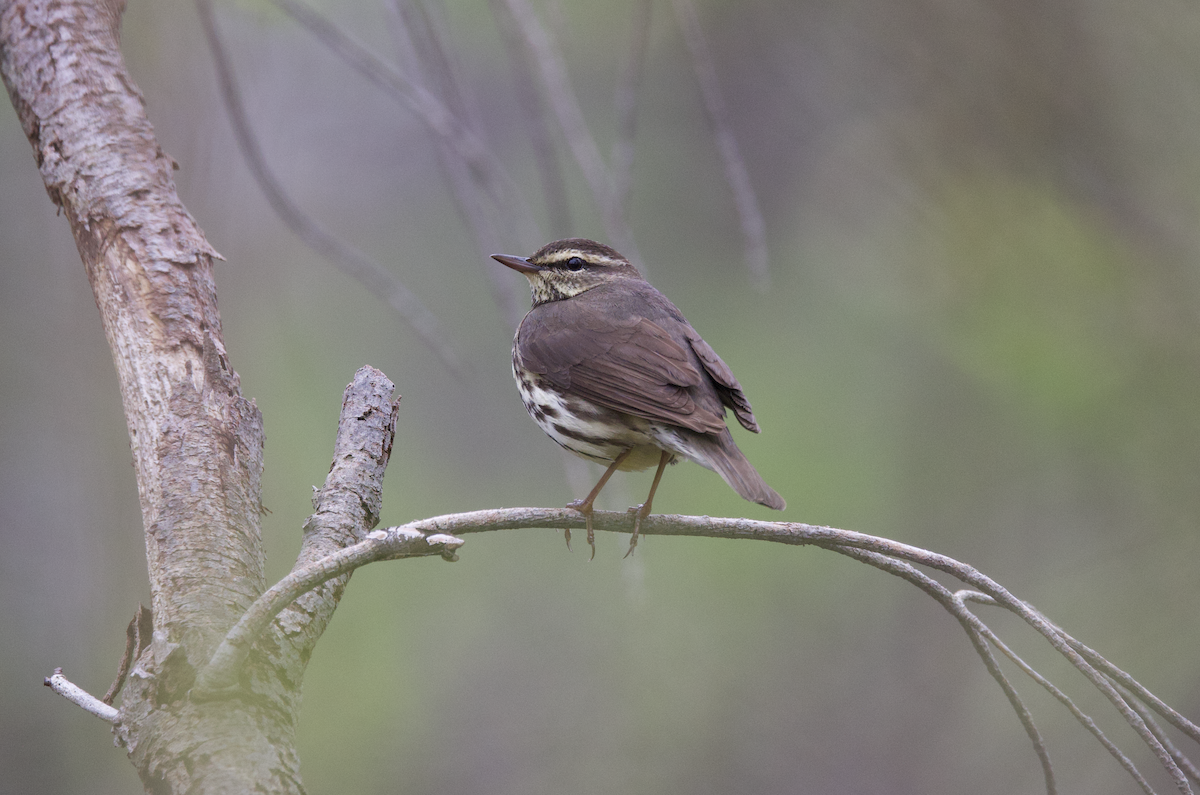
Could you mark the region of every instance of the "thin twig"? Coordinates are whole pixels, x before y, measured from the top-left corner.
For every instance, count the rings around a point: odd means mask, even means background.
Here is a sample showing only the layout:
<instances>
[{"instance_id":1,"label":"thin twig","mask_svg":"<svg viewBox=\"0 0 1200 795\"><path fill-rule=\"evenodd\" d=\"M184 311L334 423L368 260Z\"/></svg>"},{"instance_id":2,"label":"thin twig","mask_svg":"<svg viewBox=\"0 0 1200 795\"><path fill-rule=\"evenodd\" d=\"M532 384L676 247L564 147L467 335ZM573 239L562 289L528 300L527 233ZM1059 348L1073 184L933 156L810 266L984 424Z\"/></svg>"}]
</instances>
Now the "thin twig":
<instances>
[{"instance_id":1,"label":"thin twig","mask_svg":"<svg viewBox=\"0 0 1200 795\"><path fill-rule=\"evenodd\" d=\"M997 583L971 567L942 555L886 541L885 547L894 545L894 551L886 551L885 554L926 565L954 576L993 598L998 605L1016 614L1037 631L1105 696L1142 740L1155 754L1181 793L1191 795L1192 791L1185 775L1145 723L1116 690L1107 677L1085 659L1074 647L1077 642L1030 605L1018 599ZM827 548L839 551L836 544L822 544ZM850 540L845 546L859 547L859 543ZM782 543L796 543L781 538Z\"/></svg>"},{"instance_id":2,"label":"thin twig","mask_svg":"<svg viewBox=\"0 0 1200 795\"><path fill-rule=\"evenodd\" d=\"M210 0L195 0L215 63L221 95L227 109L238 146L252 174L272 208L297 237L340 270L361 283L368 291L386 301L410 327L421 341L454 373L461 376L464 369L436 318L412 292L387 269L328 231L308 215L289 197L279 180L267 165L259 143L250 126L229 59L219 32Z\"/></svg>"},{"instance_id":3,"label":"thin twig","mask_svg":"<svg viewBox=\"0 0 1200 795\"><path fill-rule=\"evenodd\" d=\"M1130 707L1146 722L1147 726L1179 764L1184 773L1194 780L1200 781L1196 774L1197 768L1171 744L1162 731L1150 717L1150 713L1144 702L1150 703L1155 711L1168 717L1172 724L1199 742L1196 725L1160 700L1127 673L1118 668L1094 651L1058 628L1064 639L1094 665L1117 683L1116 687ZM1043 685L1095 733L1099 731L1078 709L1069 698L1048 682ZM963 590L955 594L957 599L993 606L1000 606L992 597L975 591ZM997 639L992 641L1031 676L1037 679L1038 675Z\"/></svg>"},{"instance_id":4,"label":"thin twig","mask_svg":"<svg viewBox=\"0 0 1200 795\"><path fill-rule=\"evenodd\" d=\"M116 723L119 718L119 711L110 705L96 698L68 680L62 673L62 668L56 668L51 676L44 679L44 685L51 688L57 693L83 709L109 723Z\"/></svg>"},{"instance_id":5,"label":"thin twig","mask_svg":"<svg viewBox=\"0 0 1200 795\"><path fill-rule=\"evenodd\" d=\"M505 172L480 135L472 129L467 119L458 117L445 102L419 81L412 79L353 39L315 10L297 0L271 0L276 6L307 30L332 53L391 98L410 110L432 133L436 144L443 153L442 163L446 167L452 195L460 215L472 230L481 259L485 265L494 299L510 319L518 317L516 291L511 280L504 277L504 267L489 260L496 247L493 242L502 230L514 230L524 249L539 245L540 234L518 187Z\"/></svg>"},{"instance_id":6,"label":"thin twig","mask_svg":"<svg viewBox=\"0 0 1200 795\"><path fill-rule=\"evenodd\" d=\"M493 156L484 152L483 136L439 30L433 24L423 7L413 0L392 0L390 17L394 35L406 64L405 70L415 88L436 98L454 120L449 136L427 124L451 196L460 217L471 232L480 261L484 265L493 299L511 325L517 325L523 313L517 287L503 267L497 268L489 255L516 243L520 251L540 245L541 236L532 220L522 217L529 212L524 202L503 200L495 175L499 169ZM337 54L362 46L327 41L329 25L311 31ZM376 70L390 68L363 47L365 55L356 59ZM465 134L481 142L473 145L457 144L454 139ZM459 154L467 150L480 153L474 164ZM493 163L481 169L479 163ZM516 196L515 188L506 194Z\"/></svg>"},{"instance_id":7,"label":"thin twig","mask_svg":"<svg viewBox=\"0 0 1200 795\"><path fill-rule=\"evenodd\" d=\"M765 289L769 279L768 258L765 223L743 158L732 131L728 114L720 89L714 62L693 4L690 0L673 0L674 10L683 35L691 54L705 109L724 168L727 182L731 190L739 218L745 247L746 264L752 278L759 287Z\"/></svg>"},{"instance_id":8,"label":"thin twig","mask_svg":"<svg viewBox=\"0 0 1200 795\"><path fill-rule=\"evenodd\" d=\"M605 230L613 245L636 263L642 264L628 224L615 201L613 184L598 147L588 127L577 98L570 84L565 59L527 0L505 0L505 7L511 15L537 65L544 94L557 119L568 146L589 187L600 213Z\"/></svg>"},{"instance_id":9,"label":"thin twig","mask_svg":"<svg viewBox=\"0 0 1200 795\"><path fill-rule=\"evenodd\" d=\"M1047 795L1056 795L1057 788L1050 757L1045 742L1035 724L1032 715L1014 687L1004 674L988 645L990 630L976 617L946 588L911 565L881 554L857 549L840 551L844 554L907 580L931 596L958 620L991 676L996 680L1013 708L1032 743L1042 768Z\"/></svg>"},{"instance_id":10,"label":"thin twig","mask_svg":"<svg viewBox=\"0 0 1200 795\"><path fill-rule=\"evenodd\" d=\"M1078 722L1086 728L1121 766L1126 769L1143 790L1148 793L1153 792L1148 782L1135 766L1103 732L1091 717L1082 711L1069 696L1035 670L1002 641L976 617L988 640L1071 712ZM965 602L970 601L986 605L997 606L997 602L986 595L973 591L964 590L954 593L954 599L966 609Z\"/></svg>"},{"instance_id":11,"label":"thin twig","mask_svg":"<svg viewBox=\"0 0 1200 795\"><path fill-rule=\"evenodd\" d=\"M1151 710L1130 692L1118 686L1133 709L1139 714L1162 743L1188 777L1195 782L1200 783L1200 768L1188 757L1177 748L1154 718Z\"/></svg>"},{"instance_id":12,"label":"thin twig","mask_svg":"<svg viewBox=\"0 0 1200 795\"><path fill-rule=\"evenodd\" d=\"M1200 744L1200 727L1176 711L1148 690L1127 673L1111 663L1097 652L1079 641L1068 636L1068 643L1093 665L1117 682L1131 691L1139 699L1194 741Z\"/></svg>"},{"instance_id":13,"label":"thin twig","mask_svg":"<svg viewBox=\"0 0 1200 795\"><path fill-rule=\"evenodd\" d=\"M536 72L522 33L513 16L500 6L502 0L490 0L490 5L509 56L519 113L518 118L531 147L542 191L548 225L553 238L569 237L572 229L570 199L551 133L544 103L536 88Z\"/></svg>"},{"instance_id":14,"label":"thin twig","mask_svg":"<svg viewBox=\"0 0 1200 795\"><path fill-rule=\"evenodd\" d=\"M414 81L339 29L318 12L297 0L270 0L273 4L306 29L335 55L375 86L406 107L442 141L453 150L493 201L505 203L521 211L512 213L512 219L517 223L524 238L538 238L537 231L531 220L532 215L521 198L519 187L506 173L484 141L471 127L466 120L458 117L442 100L423 85Z\"/></svg>"},{"instance_id":15,"label":"thin twig","mask_svg":"<svg viewBox=\"0 0 1200 795\"><path fill-rule=\"evenodd\" d=\"M432 93L460 123L473 131L478 131L479 127L464 88L464 84L445 44L445 32L443 26L435 19L429 6L420 0L390 0L389 5L396 39L405 57L404 71L413 76L413 85Z\"/></svg>"},{"instance_id":16,"label":"thin twig","mask_svg":"<svg viewBox=\"0 0 1200 795\"><path fill-rule=\"evenodd\" d=\"M111 706L125 681L136 653L138 645L137 631L138 627L138 617L136 616L127 624L125 649L119 663L117 675L101 700L102 702Z\"/></svg>"},{"instance_id":17,"label":"thin twig","mask_svg":"<svg viewBox=\"0 0 1200 795\"><path fill-rule=\"evenodd\" d=\"M611 162L613 201L622 217L628 217L627 201L632 184L632 168L634 159L637 122L637 102L643 77L651 22L652 0L634 0L634 13L628 57L621 80L615 93L614 102L616 121L616 138L612 147Z\"/></svg>"},{"instance_id":18,"label":"thin twig","mask_svg":"<svg viewBox=\"0 0 1200 795\"><path fill-rule=\"evenodd\" d=\"M1093 652L1094 656L1113 670L1103 673L1079 652L1077 647L1088 648L1026 604L975 571L972 579L959 578L972 584L993 598L996 604L1016 613L1043 635L1049 642L1107 698L1148 747L1154 752L1162 766L1172 778L1177 790L1185 795L1191 795L1192 790L1183 771L1177 764L1169 751L1141 717L1130 705L1106 675L1120 674L1141 689L1146 688ZM1160 701L1146 690L1147 702Z\"/></svg>"}]
</instances>

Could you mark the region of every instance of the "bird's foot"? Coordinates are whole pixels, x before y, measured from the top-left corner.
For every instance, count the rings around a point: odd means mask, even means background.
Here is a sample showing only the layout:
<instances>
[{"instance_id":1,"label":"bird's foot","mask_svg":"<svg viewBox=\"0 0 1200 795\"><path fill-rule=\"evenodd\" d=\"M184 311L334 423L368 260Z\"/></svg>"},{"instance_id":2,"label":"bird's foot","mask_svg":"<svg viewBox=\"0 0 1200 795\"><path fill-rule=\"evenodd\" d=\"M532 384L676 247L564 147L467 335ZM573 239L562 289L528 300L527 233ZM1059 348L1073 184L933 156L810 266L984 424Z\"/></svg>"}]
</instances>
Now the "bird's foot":
<instances>
[{"instance_id":1,"label":"bird's foot","mask_svg":"<svg viewBox=\"0 0 1200 795\"><path fill-rule=\"evenodd\" d=\"M634 526L628 550L624 557L627 558L632 555L638 543L641 522L650 515L650 504L646 503L641 505L630 507L629 512L634 514Z\"/></svg>"},{"instance_id":2,"label":"bird's foot","mask_svg":"<svg viewBox=\"0 0 1200 795\"><path fill-rule=\"evenodd\" d=\"M578 511L584 515L585 519L587 541L591 549L591 553L589 561L594 559L596 549L594 539L594 532L592 523L593 507L591 502L582 500L574 500L565 507ZM566 532L569 549L569 529Z\"/></svg>"}]
</instances>

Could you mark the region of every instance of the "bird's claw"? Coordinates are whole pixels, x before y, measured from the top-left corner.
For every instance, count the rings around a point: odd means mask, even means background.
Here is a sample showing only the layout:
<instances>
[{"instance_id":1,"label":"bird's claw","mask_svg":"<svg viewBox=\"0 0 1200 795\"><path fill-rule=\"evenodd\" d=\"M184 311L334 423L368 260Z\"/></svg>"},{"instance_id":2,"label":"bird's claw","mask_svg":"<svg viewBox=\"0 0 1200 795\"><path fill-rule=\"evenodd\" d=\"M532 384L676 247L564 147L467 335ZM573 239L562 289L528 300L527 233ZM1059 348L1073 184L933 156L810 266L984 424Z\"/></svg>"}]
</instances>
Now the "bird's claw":
<instances>
[{"instance_id":1,"label":"bird's claw","mask_svg":"<svg viewBox=\"0 0 1200 795\"><path fill-rule=\"evenodd\" d=\"M632 555L638 543L641 521L649 515L647 503L636 506L632 506L627 511L634 514L634 526L630 541L629 547L626 553L623 557L627 558Z\"/></svg>"},{"instance_id":2,"label":"bird's claw","mask_svg":"<svg viewBox=\"0 0 1200 795\"><path fill-rule=\"evenodd\" d=\"M592 521L593 509L592 504L586 502L582 500L574 500L565 507L573 509L583 514L585 518L587 543L589 544L591 551L589 561L594 560L596 551ZM567 528L566 533L568 548L570 548L570 532Z\"/></svg>"}]
</instances>

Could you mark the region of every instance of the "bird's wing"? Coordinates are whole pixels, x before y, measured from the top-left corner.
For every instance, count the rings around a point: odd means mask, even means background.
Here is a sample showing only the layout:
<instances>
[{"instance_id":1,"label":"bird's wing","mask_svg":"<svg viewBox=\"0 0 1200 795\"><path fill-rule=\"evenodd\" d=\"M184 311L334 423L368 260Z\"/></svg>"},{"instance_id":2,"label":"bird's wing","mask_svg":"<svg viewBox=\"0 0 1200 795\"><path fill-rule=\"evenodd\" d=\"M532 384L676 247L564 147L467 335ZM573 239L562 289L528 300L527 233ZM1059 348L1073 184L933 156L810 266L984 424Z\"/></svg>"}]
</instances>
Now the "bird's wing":
<instances>
[{"instance_id":1,"label":"bird's wing","mask_svg":"<svg viewBox=\"0 0 1200 795\"><path fill-rule=\"evenodd\" d=\"M692 349L696 354L706 371L717 384L722 403L732 409L740 424L748 430L758 433L760 430L752 411L751 406L740 385L730 369L716 353L712 347L705 342L692 327L688 324L685 328L685 335Z\"/></svg>"},{"instance_id":2,"label":"bird's wing","mask_svg":"<svg viewBox=\"0 0 1200 795\"><path fill-rule=\"evenodd\" d=\"M518 357L524 369L540 374L562 390L599 405L628 414L678 425L703 433L717 433L725 429L724 411L716 396L704 388L706 379L692 356L662 326L643 317L632 316L622 320L607 319L602 312L582 313L560 301L540 305L523 323L517 338Z\"/></svg>"}]
</instances>

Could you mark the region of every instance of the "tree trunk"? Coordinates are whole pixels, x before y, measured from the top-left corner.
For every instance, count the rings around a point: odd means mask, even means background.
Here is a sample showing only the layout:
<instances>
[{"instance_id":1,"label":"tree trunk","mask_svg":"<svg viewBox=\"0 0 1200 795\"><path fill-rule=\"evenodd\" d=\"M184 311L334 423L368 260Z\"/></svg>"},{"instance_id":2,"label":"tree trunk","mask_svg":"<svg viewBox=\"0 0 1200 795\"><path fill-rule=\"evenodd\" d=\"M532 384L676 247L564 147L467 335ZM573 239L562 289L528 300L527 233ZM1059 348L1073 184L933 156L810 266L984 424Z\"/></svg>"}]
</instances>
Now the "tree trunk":
<instances>
[{"instance_id":1,"label":"tree trunk","mask_svg":"<svg viewBox=\"0 0 1200 795\"><path fill-rule=\"evenodd\" d=\"M254 403L243 398L223 344L211 264L217 255L175 194L172 160L159 149L140 93L126 71L118 46L122 2L59 2L11 0L0 4L0 71L27 136L50 197L67 216L90 281L117 370L139 488L153 606L154 639L136 663L124 693L116 731L149 791L207 793L247 791L302 792L293 737L302 662L294 655L251 656L238 697L198 703L187 697L196 674L229 628L265 588L259 520L263 438L261 416ZM294 670L271 669L284 662Z\"/></svg>"}]
</instances>

